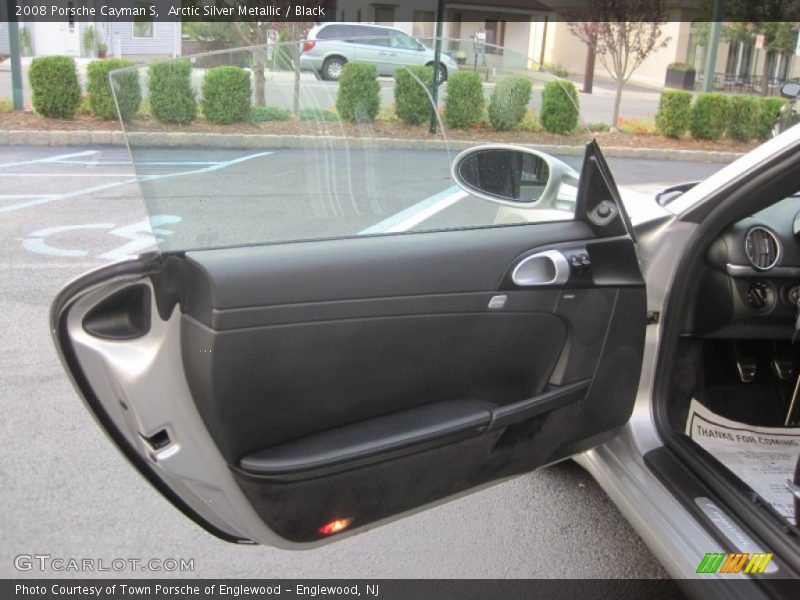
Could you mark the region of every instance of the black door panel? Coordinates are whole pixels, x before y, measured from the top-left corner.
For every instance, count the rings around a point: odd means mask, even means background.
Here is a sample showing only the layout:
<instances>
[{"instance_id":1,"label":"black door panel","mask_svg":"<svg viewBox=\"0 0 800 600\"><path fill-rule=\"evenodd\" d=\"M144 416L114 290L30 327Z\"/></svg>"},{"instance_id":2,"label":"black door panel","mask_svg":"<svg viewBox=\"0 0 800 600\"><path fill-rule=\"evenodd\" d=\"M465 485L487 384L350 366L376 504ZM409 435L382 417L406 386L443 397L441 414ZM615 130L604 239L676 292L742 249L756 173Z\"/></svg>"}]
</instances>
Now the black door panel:
<instances>
[{"instance_id":1,"label":"black door panel","mask_svg":"<svg viewBox=\"0 0 800 600\"><path fill-rule=\"evenodd\" d=\"M465 231L204 251L187 253L181 331L184 368L197 408L219 449L256 510L273 529L296 543L318 539L321 524L343 517L361 525L567 455L562 449L577 441L583 418L592 432L611 432L626 421L630 404L638 379L644 321L644 293L632 244L625 238L595 239L584 224L575 222ZM550 249L588 255L592 260L559 286L520 287L510 275L523 258ZM611 362L614 370L598 374L598 365ZM594 389L611 390L612 398L598 397ZM588 399L602 408L587 407Z\"/></svg>"},{"instance_id":2,"label":"black door panel","mask_svg":"<svg viewBox=\"0 0 800 600\"><path fill-rule=\"evenodd\" d=\"M234 465L247 453L325 430L417 406L445 400L476 399L501 405L533 396L543 389L567 339L564 322L552 314L475 314L470 313L342 320L217 332L186 316L182 324L182 344L187 378L200 413L225 458Z\"/></svg>"}]
</instances>

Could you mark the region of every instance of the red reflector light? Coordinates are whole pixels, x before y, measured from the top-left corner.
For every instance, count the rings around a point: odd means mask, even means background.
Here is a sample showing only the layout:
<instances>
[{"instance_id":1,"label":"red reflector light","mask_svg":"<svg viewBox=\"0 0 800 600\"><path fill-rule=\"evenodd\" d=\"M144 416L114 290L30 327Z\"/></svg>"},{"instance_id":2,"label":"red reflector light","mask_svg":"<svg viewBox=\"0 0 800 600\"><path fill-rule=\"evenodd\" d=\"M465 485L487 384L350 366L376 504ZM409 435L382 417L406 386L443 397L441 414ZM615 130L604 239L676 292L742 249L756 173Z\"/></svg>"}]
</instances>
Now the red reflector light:
<instances>
[{"instance_id":1,"label":"red reflector light","mask_svg":"<svg viewBox=\"0 0 800 600\"><path fill-rule=\"evenodd\" d=\"M315 42L311 40L306 40L303 45L302 52L307 52L311 50L315 47Z\"/></svg>"},{"instance_id":2,"label":"red reflector light","mask_svg":"<svg viewBox=\"0 0 800 600\"><path fill-rule=\"evenodd\" d=\"M318 530L321 535L330 535L341 531L347 528L351 524L352 520L351 518L346 518L344 519L337 519L325 524Z\"/></svg>"}]
</instances>

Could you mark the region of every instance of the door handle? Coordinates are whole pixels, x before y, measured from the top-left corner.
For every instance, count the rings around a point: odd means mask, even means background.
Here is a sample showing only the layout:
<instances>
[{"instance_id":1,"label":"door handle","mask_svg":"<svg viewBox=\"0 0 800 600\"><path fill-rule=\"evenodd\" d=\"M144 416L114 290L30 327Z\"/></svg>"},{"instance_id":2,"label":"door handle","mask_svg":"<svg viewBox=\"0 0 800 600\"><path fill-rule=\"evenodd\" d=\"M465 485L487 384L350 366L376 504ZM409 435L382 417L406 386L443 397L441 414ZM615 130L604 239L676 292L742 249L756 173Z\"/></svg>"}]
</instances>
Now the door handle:
<instances>
[{"instance_id":1,"label":"door handle","mask_svg":"<svg viewBox=\"0 0 800 600\"><path fill-rule=\"evenodd\" d=\"M554 250L548 250L525 257L514 269L512 273L512 281L519 286L543 286L550 285L554 286L566 284L570 275L570 266L568 260L561 252Z\"/></svg>"}]
</instances>

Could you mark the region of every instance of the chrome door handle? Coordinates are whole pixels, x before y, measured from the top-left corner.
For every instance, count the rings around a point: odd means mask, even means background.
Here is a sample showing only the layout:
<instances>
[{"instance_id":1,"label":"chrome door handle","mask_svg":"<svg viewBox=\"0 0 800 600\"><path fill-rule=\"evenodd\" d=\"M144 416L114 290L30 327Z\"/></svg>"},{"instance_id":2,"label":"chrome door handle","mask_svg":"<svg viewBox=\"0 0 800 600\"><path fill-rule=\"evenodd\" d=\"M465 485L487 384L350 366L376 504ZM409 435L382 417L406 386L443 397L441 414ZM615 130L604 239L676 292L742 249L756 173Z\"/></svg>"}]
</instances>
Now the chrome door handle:
<instances>
[{"instance_id":1,"label":"chrome door handle","mask_svg":"<svg viewBox=\"0 0 800 600\"><path fill-rule=\"evenodd\" d=\"M570 274L570 266L568 260L561 252L554 250L548 250L525 257L514 269L512 273L512 281L519 286L530 286L563 285L568 281Z\"/></svg>"}]
</instances>

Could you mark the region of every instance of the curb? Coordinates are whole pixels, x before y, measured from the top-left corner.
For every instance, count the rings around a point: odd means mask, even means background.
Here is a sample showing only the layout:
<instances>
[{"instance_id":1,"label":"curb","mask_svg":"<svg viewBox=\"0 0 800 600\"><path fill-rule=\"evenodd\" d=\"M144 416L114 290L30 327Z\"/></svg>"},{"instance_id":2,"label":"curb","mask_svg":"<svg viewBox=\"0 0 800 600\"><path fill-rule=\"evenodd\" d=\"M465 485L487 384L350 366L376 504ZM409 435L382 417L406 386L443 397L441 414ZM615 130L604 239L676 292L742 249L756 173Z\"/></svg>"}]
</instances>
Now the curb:
<instances>
[{"instance_id":1,"label":"curb","mask_svg":"<svg viewBox=\"0 0 800 600\"><path fill-rule=\"evenodd\" d=\"M263 134L235 134L160 132L134 132L127 135L131 145L159 148L211 148L234 149L274 148L279 149L318 148L324 146L330 148L359 148L421 150L443 150L460 151L484 142L479 141L455 140L448 141L382 138L357 138L333 136L310 136ZM126 146L126 135L120 131L28 131L0 130L0 146ZM674 161L728 163L740 158L744 153L723 151L683 150L655 148L605 147L601 149L606 157L633 158ZM526 144L531 147L551 154L563 156L580 156L584 154L584 146L537 144Z\"/></svg>"}]
</instances>

